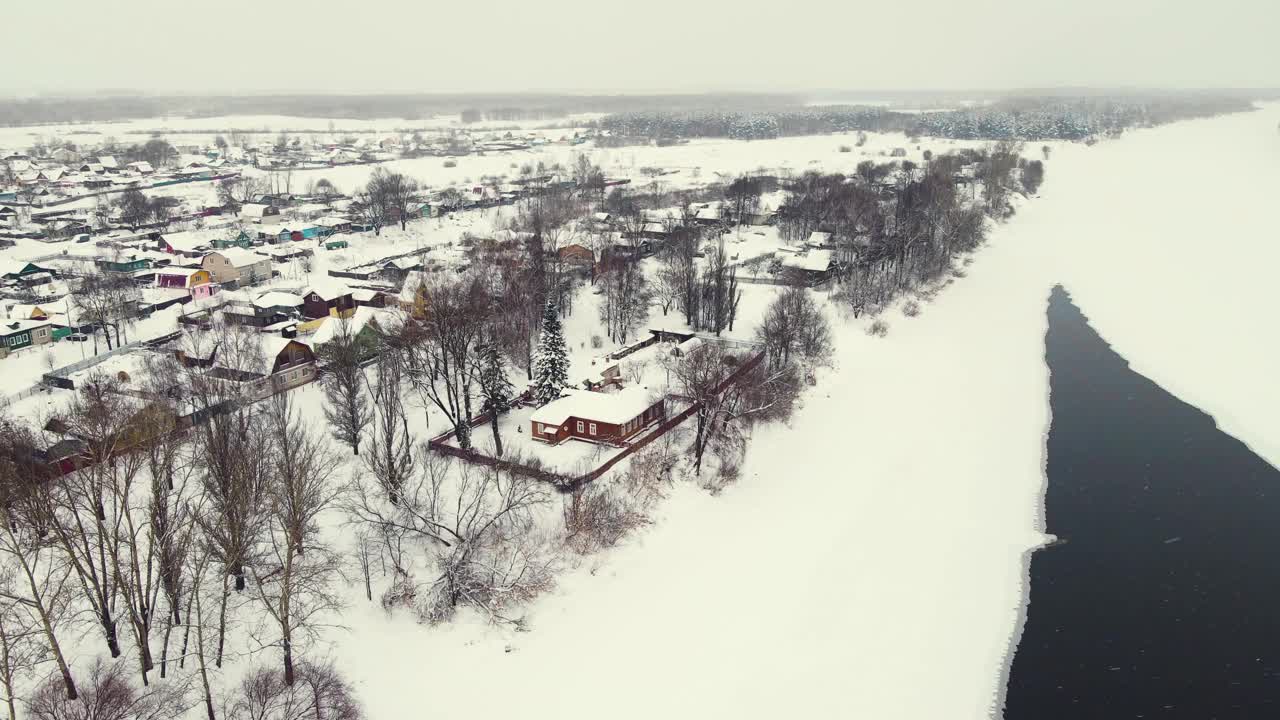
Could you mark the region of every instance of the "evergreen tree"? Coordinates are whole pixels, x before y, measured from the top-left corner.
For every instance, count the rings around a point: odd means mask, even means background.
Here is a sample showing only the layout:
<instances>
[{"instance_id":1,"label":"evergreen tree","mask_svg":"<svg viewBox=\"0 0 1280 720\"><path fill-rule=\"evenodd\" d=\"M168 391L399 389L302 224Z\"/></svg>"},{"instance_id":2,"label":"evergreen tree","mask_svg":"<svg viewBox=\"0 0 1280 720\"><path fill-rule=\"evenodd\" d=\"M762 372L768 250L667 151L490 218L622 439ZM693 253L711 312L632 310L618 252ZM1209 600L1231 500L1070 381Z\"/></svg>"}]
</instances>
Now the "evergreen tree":
<instances>
[{"instance_id":1,"label":"evergreen tree","mask_svg":"<svg viewBox=\"0 0 1280 720\"><path fill-rule=\"evenodd\" d=\"M480 390L483 401L483 409L490 414L490 422L494 439L496 455L503 456L503 449L499 429L499 416L512 407L515 398L514 387L508 377L507 369L503 358L495 344L490 343L481 350L479 377Z\"/></svg>"},{"instance_id":2,"label":"evergreen tree","mask_svg":"<svg viewBox=\"0 0 1280 720\"><path fill-rule=\"evenodd\" d=\"M549 298L544 308L542 328L534 368L534 392L536 401L541 405L557 399L568 385L568 368L569 362L562 327L555 304Z\"/></svg>"}]
</instances>

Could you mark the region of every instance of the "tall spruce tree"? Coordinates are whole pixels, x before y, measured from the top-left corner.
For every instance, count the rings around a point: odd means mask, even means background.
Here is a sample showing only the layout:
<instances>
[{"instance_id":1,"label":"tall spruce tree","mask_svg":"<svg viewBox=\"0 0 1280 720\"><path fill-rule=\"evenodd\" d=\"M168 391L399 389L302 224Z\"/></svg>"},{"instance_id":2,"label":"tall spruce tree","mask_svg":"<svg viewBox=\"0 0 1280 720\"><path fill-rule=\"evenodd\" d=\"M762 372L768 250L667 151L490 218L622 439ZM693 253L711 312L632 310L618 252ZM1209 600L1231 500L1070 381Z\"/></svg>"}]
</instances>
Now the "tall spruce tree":
<instances>
[{"instance_id":1,"label":"tall spruce tree","mask_svg":"<svg viewBox=\"0 0 1280 720\"><path fill-rule=\"evenodd\" d=\"M514 387L508 378L506 364L496 345L490 342L481 351L479 374L479 383L484 409L490 416L490 422L494 440L496 456L503 456L503 448L499 430L499 416L512 407L515 395Z\"/></svg>"},{"instance_id":2,"label":"tall spruce tree","mask_svg":"<svg viewBox=\"0 0 1280 720\"><path fill-rule=\"evenodd\" d=\"M557 399L568 385L568 370L569 362L562 327L554 301L548 299L544 308L543 319L534 370L534 397L540 405Z\"/></svg>"}]
</instances>

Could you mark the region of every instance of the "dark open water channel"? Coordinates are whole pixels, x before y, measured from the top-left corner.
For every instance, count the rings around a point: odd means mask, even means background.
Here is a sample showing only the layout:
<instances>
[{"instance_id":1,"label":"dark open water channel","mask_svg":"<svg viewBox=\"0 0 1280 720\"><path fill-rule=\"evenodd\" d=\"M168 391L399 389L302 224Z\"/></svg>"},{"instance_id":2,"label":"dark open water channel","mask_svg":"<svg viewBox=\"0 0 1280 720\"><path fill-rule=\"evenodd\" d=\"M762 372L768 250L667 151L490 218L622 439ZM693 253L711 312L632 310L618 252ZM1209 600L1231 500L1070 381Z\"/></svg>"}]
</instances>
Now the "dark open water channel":
<instances>
[{"instance_id":1,"label":"dark open water channel","mask_svg":"<svg viewBox=\"0 0 1280 720\"><path fill-rule=\"evenodd\" d=\"M1004 715L1010 720L1125 718L1280 718L1280 473L1235 439L1218 430L1212 418L1138 374L1097 335L1060 287L1050 300L1046 354L1051 374L1052 424L1048 440L1048 484L1046 500L1048 531L1067 541L1033 554L1028 619L1012 664Z\"/></svg>"}]
</instances>

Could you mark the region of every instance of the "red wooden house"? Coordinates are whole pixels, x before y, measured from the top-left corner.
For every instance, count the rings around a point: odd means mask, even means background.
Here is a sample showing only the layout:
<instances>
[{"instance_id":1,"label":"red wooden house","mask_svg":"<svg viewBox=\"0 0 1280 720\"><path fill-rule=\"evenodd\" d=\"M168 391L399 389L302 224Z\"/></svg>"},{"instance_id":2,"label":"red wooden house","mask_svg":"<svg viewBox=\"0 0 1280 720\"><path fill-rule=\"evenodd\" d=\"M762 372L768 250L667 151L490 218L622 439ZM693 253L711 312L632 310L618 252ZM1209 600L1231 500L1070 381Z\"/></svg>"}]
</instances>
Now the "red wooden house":
<instances>
[{"instance_id":1,"label":"red wooden house","mask_svg":"<svg viewBox=\"0 0 1280 720\"><path fill-rule=\"evenodd\" d=\"M557 444L567 439L575 439L612 444L622 444L651 424L667 417L665 399L642 387L634 386L614 392L575 391L536 410L531 417L532 438L551 444Z\"/></svg>"}]
</instances>

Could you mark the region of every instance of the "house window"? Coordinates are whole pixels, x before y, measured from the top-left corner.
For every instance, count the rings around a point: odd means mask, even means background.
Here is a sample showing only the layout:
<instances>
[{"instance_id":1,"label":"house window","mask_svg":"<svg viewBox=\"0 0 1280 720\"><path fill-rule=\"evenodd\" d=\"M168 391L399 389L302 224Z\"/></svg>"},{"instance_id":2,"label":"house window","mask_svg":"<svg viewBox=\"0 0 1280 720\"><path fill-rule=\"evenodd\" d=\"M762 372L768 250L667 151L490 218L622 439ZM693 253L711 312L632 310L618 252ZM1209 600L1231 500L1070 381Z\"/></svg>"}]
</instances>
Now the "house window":
<instances>
[{"instance_id":1,"label":"house window","mask_svg":"<svg viewBox=\"0 0 1280 720\"><path fill-rule=\"evenodd\" d=\"M597 433L597 423L589 423L589 434L594 437Z\"/></svg>"},{"instance_id":2,"label":"house window","mask_svg":"<svg viewBox=\"0 0 1280 720\"><path fill-rule=\"evenodd\" d=\"M297 371L291 371L289 375L289 380L292 381L297 379Z\"/></svg>"},{"instance_id":3,"label":"house window","mask_svg":"<svg viewBox=\"0 0 1280 720\"><path fill-rule=\"evenodd\" d=\"M578 433L584 433L584 421L577 421L576 428Z\"/></svg>"},{"instance_id":4,"label":"house window","mask_svg":"<svg viewBox=\"0 0 1280 720\"><path fill-rule=\"evenodd\" d=\"M535 433L543 433L543 427L541 423L535 422L533 426Z\"/></svg>"}]
</instances>

